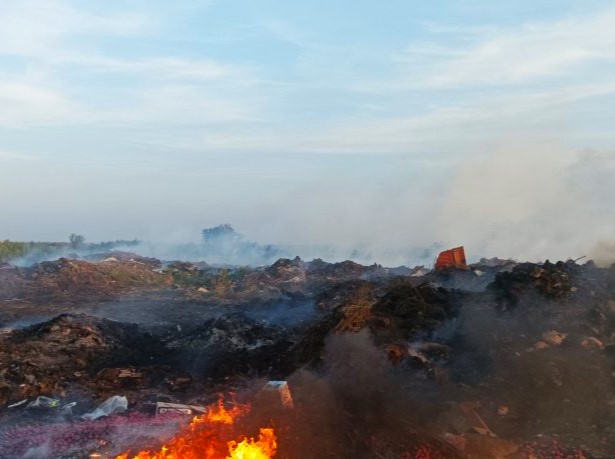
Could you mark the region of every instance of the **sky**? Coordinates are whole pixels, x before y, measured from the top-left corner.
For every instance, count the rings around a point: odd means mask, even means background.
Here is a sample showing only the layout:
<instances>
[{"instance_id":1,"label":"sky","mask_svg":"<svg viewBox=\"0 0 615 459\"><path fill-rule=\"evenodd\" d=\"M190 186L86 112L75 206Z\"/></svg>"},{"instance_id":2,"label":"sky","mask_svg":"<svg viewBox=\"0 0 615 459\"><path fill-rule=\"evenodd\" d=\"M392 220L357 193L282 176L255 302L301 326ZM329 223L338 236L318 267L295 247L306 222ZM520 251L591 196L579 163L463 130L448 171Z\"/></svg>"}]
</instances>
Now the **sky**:
<instances>
[{"instance_id":1,"label":"sky","mask_svg":"<svg viewBox=\"0 0 615 459\"><path fill-rule=\"evenodd\" d=\"M197 240L201 228L227 222L250 238L263 243L369 245L376 256L399 247L465 244L472 254L537 259L585 255L595 244L611 240L615 224L612 205L615 171L615 2L558 0L480 1L388 1L144 0L0 0L0 240L64 240L75 231L91 241L122 238L172 242Z\"/></svg>"}]
</instances>

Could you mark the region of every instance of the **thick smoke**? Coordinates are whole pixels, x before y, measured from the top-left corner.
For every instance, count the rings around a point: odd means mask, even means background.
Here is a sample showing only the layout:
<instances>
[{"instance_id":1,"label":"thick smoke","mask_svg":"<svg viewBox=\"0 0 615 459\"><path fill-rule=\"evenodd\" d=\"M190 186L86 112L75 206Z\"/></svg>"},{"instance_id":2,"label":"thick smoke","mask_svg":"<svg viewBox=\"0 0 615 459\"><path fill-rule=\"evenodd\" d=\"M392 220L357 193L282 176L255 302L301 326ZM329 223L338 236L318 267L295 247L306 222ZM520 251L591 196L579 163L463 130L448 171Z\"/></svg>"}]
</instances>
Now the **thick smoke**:
<instances>
[{"instance_id":1,"label":"thick smoke","mask_svg":"<svg viewBox=\"0 0 615 459\"><path fill-rule=\"evenodd\" d=\"M604 240L599 242L595 245L592 248L588 253L588 257L592 259L599 266L603 267L607 267L615 263L615 241L608 241Z\"/></svg>"},{"instance_id":2,"label":"thick smoke","mask_svg":"<svg viewBox=\"0 0 615 459\"><path fill-rule=\"evenodd\" d=\"M596 241L610 241L615 228L610 202L615 192L615 158L608 152L572 151L550 141L525 142L509 139L482 152L461 155L439 163L436 156L431 163L401 158L383 157L381 161L387 165L378 177L339 177L333 182L318 182L298 186L294 192L263 203L258 213L245 223L245 232L256 241L290 242L333 247L323 258L328 259L351 258L363 263L381 263L387 266L429 264L439 249L464 244L472 260L495 256L525 260L565 259L589 255Z\"/></svg>"},{"instance_id":3,"label":"thick smoke","mask_svg":"<svg viewBox=\"0 0 615 459\"><path fill-rule=\"evenodd\" d=\"M368 331L356 333L330 336L327 340L323 358L323 367L319 370L301 370L290 376L288 381L292 389L295 410L271 413L275 406L270 397L256 398L252 417L255 426L262 422L274 420L283 438L279 441L281 457L375 457L374 453L386 454L388 446L380 446L376 438L386 439L386 444L390 445L390 438L399 439L395 451L390 451L392 457L397 457L419 441L425 442L436 438L423 427L427 424L419 419L434 416L434 412L421 407L417 397L399 377L388 361L386 355L374 343Z\"/></svg>"},{"instance_id":4,"label":"thick smoke","mask_svg":"<svg viewBox=\"0 0 615 459\"><path fill-rule=\"evenodd\" d=\"M601 252L607 249L615 230L610 201L615 192L615 158L610 152L572 151L554 142L527 142L511 139L479 152L424 159L402 156L372 156L359 167L353 167L353 157L337 160L337 168L347 162L348 176L314 175L300 180L283 192L262 195L255 189L252 200L198 217L193 213L185 220L180 213L156 227L158 217L150 219L153 230L139 233L145 242L131 249L148 256L225 264L265 265L281 257L322 258L329 261L351 259L365 264L378 263L389 266L431 264L439 249L464 244L472 261L483 256L535 260L577 258L586 255L608 262L612 257ZM230 221L244 238L218 241L206 248L200 240L200 229ZM115 233L129 222L117 219L117 227L109 230ZM287 160L283 167L291 167L293 161ZM271 168L282 167L269 160Z\"/></svg>"},{"instance_id":5,"label":"thick smoke","mask_svg":"<svg viewBox=\"0 0 615 459\"><path fill-rule=\"evenodd\" d=\"M615 229L609 210L609 201L615 190L615 184L606 178L615 172L615 162L608 154L566 152L557 145L524 145L518 142L497 149L494 153L480 157L461 166L448 191L448 197L441 211L438 238L450 245L455 240L465 243L474 254L516 258L522 260L566 259L587 255L597 240L602 240Z\"/></svg>"}]
</instances>

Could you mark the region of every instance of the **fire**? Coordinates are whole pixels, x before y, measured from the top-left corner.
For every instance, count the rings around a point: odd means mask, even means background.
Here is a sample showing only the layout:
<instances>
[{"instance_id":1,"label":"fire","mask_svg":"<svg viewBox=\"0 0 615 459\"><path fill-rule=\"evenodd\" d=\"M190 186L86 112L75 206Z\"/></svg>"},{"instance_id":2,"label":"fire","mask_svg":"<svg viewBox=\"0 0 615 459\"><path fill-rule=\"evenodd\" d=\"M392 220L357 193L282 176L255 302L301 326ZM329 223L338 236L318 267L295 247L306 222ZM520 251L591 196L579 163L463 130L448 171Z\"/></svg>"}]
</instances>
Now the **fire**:
<instances>
[{"instance_id":1,"label":"fire","mask_svg":"<svg viewBox=\"0 0 615 459\"><path fill-rule=\"evenodd\" d=\"M277 439L273 428L261 428L258 440L241 436L243 440L239 442L232 440L228 441L222 439L234 436L232 427L237 418L248 413L249 405L234 404L229 410L225 406L221 398L217 404L210 405L205 414L195 417L185 430L173 438L157 452L145 450L135 454L127 453L116 456L116 459L270 459L275 456L277 447Z\"/></svg>"},{"instance_id":2,"label":"fire","mask_svg":"<svg viewBox=\"0 0 615 459\"><path fill-rule=\"evenodd\" d=\"M253 438L245 439L239 443L232 441L228 442L229 449L231 453L231 455L225 459L267 459L271 458L275 455L277 444L273 428L261 428L260 431L259 440L255 442Z\"/></svg>"}]
</instances>

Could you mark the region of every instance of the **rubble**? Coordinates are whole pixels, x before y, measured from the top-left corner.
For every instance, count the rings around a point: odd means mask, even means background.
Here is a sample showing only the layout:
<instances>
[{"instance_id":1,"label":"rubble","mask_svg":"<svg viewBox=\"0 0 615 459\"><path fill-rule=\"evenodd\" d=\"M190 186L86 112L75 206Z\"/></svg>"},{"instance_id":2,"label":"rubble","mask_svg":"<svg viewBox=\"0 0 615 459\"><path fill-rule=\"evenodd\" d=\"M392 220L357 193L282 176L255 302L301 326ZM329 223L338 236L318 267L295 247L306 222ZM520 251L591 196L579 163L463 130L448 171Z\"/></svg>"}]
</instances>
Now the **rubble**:
<instances>
[{"instance_id":1,"label":"rubble","mask_svg":"<svg viewBox=\"0 0 615 459\"><path fill-rule=\"evenodd\" d=\"M559 332L555 330L550 330L542 334L542 338L548 345L555 346L559 346L566 340L567 334Z\"/></svg>"},{"instance_id":2,"label":"rubble","mask_svg":"<svg viewBox=\"0 0 615 459\"><path fill-rule=\"evenodd\" d=\"M296 426L292 435L318 437L326 451L335 451L334 431L340 425L318 428L315 420L304 433L295 423L306 418L308 392L323 389L316 375L307 386L295 388L298 373L320 375L332 369L326 361L329 337L366 334L383 362L362 369L363 354L346 358L350 373L377 375L385 368L388 376L372 380L373 386L332 390L324 400L344 400L348 424L367 429L356 435L345 423L347 447L415 457L418 451L437 451L445 457L545 457L546 445L529 446L535 437L558 438L557 451L573 455L581 446L585 457L605 458L615 449L615 411L608 401L615 400L612 374L615 351L615 268L597 268L591 263L566 262L535 264L496 259L484 260L463 270L432 271L363 266L353 262L330 263L289 258L261 268L224 267L180 262L164 263L114 252L94 261L61 259L24 268L5 266L0 269L0 319L5 327L0 333L0 454L22 455L41 438L56 424L59 434L52 434L52 449L72 442L74 457L86 457L97 449L96 440L109 437L112 425L139 418L134 424L150 426L166 412L197 414L220 391L260 391L264 386L288 408L274 414ZM378 399L387 395L393 381L414 397L420 426L391 427L376 429L381 419L398 419L399 413L386 411L403 404L400 398L379 406L368 396L360 410L351 403L353 389ZM106 400L125 411L94 421L96 407ZM84 422L97 433L82 440L71 438ZM291 434L280 433L281 452L284 440L292 444ZM20 441L8 441L17 431ZM150 413L150 417L136 416L139 411ZM92 420L78 421L87 412ZM121 321L102 317L127 317ZM46 409L27 408L38 404ZM66 418L76 425L68 428Z\"/></svg>"},{"instance_id":3,"label":"rubble","mask_svg":"<svg viewBox=\"0 0 615 459\"><path fill-rule=\"evenodd\" d=\"M292 344L291 335L280 327L270 326L255 322L240 314L232 314L206 321L191 332L166 343L167 348L174 352L177 365L184 370L201 378L217 378L237 373L246 374L274 369L281 374L288 370L289 351Z\"/></svg>"},{"instance_id":4,"label":"rubble","mask_svg":"<svg viewBox=\"0 0 615 459\"><path fill-rule=\"evenodd\" d=\"M76 304L86 301L101 301L116 298L124 291L130 288L141 287L159 287L164 285L169 281L166 276L154 271L152 267L155 263L148 264L142 261L131 258L127 261L90 263L86 261L61 258L56 261L48 261L39 263L27 268L19 268L15 267L0 272L0 300L13 300L17 299L39 304L52 302Z\"/></svg>"},{"instance_id":5,"label":"rubble","mask_svg":"<svg viewBox=\"0 0 615 459\"><path fill-rule=\"evenodd\" d=\"M0 382L4 388L5 398L4 403L12 403L27 397L49 396L64 397L73 385L80 383L87 387L97 387L100 379L93 376L103 369L129 364L142 365L144 361L151 365L152 359L164 353L161 344L152 336L139 331L137 325L128 325L82 315L69 315L65 314L47 322L11 332L0 339L0 360L2 367L0 374Z\"/></svg>"},{"instance_id":6,"label":"rubble","mask_svg":"<svg viewBox=\"0 0 615 459\"><path fill-rule=\"evenodd\" d=\"M572 262L559 262L554 264L547 262L540 266L530 263L520 263L510 271L504 271L497 274L494 281L489 287L501 300L504 307L515 307L520 300L521 296L533 293L551 300L564 299L574 293L570 276L576 265Z\"/></svg>"}]
</instances>

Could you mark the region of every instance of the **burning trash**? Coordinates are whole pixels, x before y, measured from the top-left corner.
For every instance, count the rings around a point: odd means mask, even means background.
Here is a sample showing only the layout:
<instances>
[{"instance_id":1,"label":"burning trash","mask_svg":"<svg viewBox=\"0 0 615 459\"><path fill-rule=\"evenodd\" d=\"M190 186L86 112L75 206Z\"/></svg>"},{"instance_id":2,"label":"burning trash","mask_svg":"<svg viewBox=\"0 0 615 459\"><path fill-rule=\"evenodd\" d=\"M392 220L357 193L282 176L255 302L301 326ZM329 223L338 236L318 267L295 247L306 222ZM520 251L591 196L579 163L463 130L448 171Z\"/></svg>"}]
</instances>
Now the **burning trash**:
<instances>
[{"instance_id":1,"label":"burning trash","mask_svg":"<svg viewBox=\"0 0 615 459\"><path fill-rule=\"evenodd\" d=\"M260 428L258 439L241 435L239 440L233 439L234 431L233 427L238 418L248 413L250 409L249 405L233 404L232 408L226 408L223 400L219 399L218 403L208 407L204 414L195 417L188 426L156 451L142 450L134 453L129 452L116 456L116 459L210 459L268 459L275 456L277 446L274 428Z\"/></svg>"},{"instance_id":2,"label":"burning trash","mask_svg":"<svg viewBox=\"0 0 615 459\"><path fill-rule=\"evenodd\" d=\"M11 267L0 271L0 430L0 457L10 459L39 458L74 459L250 459L312 457L387 457L455 459L481 458L550 459L550 450L565 458L608 458L615 445L612 375L615 328L615 270L571 261L539 264L487 258L467 266L463 246L441 253L435 270L388 268L351 262L329 263L320 260L282 259L270 266L257 268L157 262L135 262L136 258L126 256L100 262L60 260L25 269ZM238 393L236 398L211 404L214 393Z\"/></svg>"}]
</instances>

